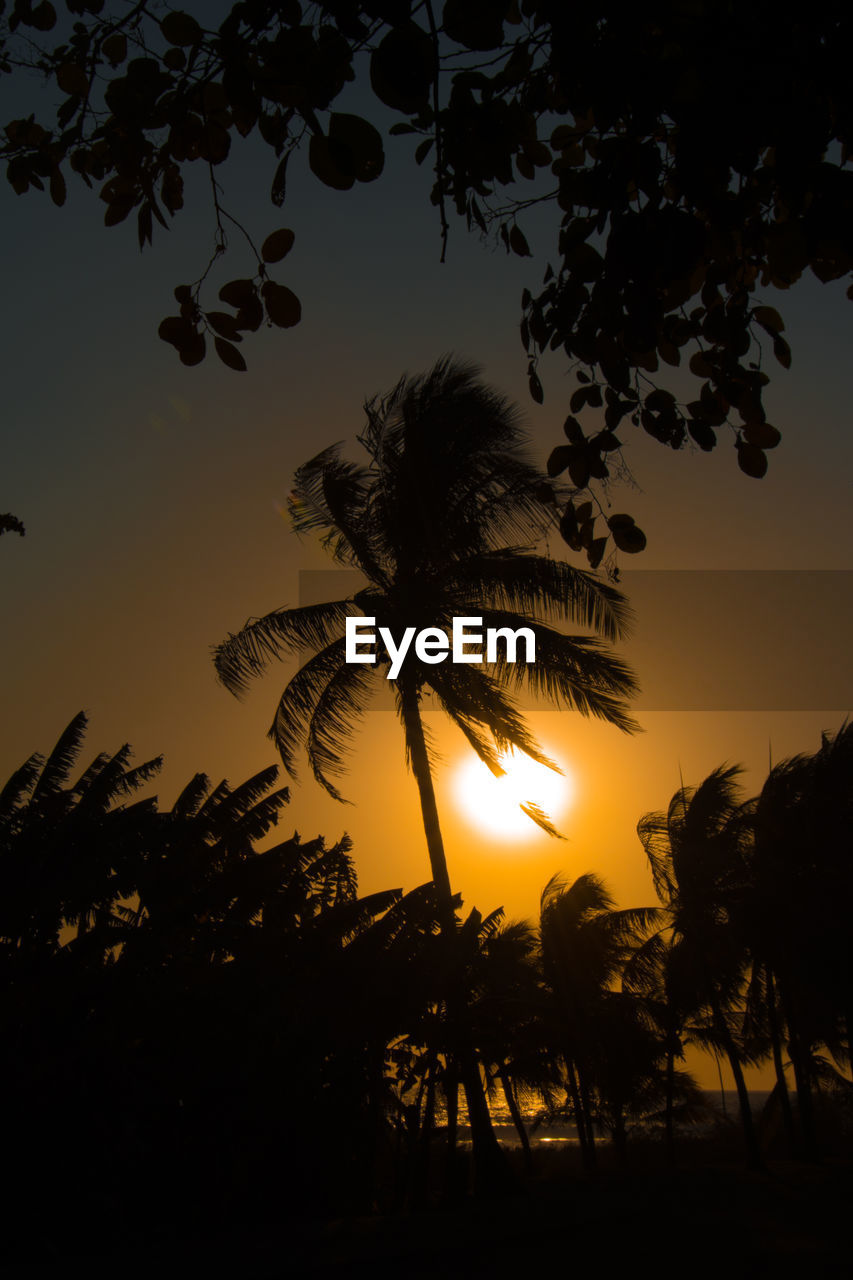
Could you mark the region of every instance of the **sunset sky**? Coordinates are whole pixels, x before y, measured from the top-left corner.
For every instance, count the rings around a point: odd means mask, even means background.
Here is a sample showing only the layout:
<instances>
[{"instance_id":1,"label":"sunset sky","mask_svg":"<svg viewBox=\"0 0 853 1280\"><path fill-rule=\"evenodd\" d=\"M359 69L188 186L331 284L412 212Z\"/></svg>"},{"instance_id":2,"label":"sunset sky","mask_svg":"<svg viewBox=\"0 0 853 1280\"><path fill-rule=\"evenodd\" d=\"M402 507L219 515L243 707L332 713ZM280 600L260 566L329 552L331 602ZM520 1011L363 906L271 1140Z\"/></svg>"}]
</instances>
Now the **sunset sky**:
<instances>
[{"instance_id":1,"label":"sunset sky","mask_svg":"<svg viewBox=\"0 0 853 1280\"><path fill-rule=\"evenodd\" d=\"M484 378L522 404L535 456L542 462L561 436L571 384L557 356L544 366L545 404L530 402L518 326L520 289L540 281L553 238L554 210L524 224L536 258L511 258L453 225L447 264L439 266L438 221L428 201L429 175L407 162L410 142L390 138L388 171L379 182L344 193L324 189L297 164L284 211L269 205L266 154L248 144L224 168L225 202L260 240L278 225L294 228L296 248L274 273L303 299L303 323L289 332L263 330L244 344L248 373L229 372L213 357L189 370L157 336L158 321L174 310L172 286L196 278L209 255L214 227L198 174L198 200L140 257L133 222L105 231L98 199L75 186L63 211L37 192L21 198L2 187L4 418L2 507L24 519L28 536L0 542L4 605L2 777L34 750L46 751L78 709L90 714L88 755L131 742L139 759L166 754L158 792L166 806L197 769L236 783L276 758L264 735L289 668L273 671L241 705L216 684L208 651L249 617L300 601L300 570L324 570L324 553L292 536L282 512L294 469L319 449L360 430L362 401L450 351L482 365ZM649 537L641 557L621 556L625 587L637 611L635 638L623 647L645 690L635 710L645 732L634 737L567 713L531 709L533 729L570 776L575 798L559 819L565 842L536 831L517 844L497 839L465 811L456 793L468 746L436 714L427 718L442 760L436 779L452 881L469 906L532 917L549 876L598 871L624 906L654 901L635 822L724 761L744 763L746 794L759 787L769 760L817 747L821 729L837 729L853 702L848 666L853 551L848 514L853 451L847 378L853 313L841 287L807 279L788 297L765 297L782 310L795 359L790 374L776 367L765 403L784 440L760 483L741 475L726 435L713 455L669 452L626 424L627 455L638 489L613 491L614 510L631 510ZM417 884L429 876L414 780L405 771L401 727L380 702L359 731L343 807L328 798L305 772L294 789L281 835L352 835L362 891ZM237 232L218 282L254 272ZM571 554L554 538L551 554Z\"/></svg>"}]
</instances>

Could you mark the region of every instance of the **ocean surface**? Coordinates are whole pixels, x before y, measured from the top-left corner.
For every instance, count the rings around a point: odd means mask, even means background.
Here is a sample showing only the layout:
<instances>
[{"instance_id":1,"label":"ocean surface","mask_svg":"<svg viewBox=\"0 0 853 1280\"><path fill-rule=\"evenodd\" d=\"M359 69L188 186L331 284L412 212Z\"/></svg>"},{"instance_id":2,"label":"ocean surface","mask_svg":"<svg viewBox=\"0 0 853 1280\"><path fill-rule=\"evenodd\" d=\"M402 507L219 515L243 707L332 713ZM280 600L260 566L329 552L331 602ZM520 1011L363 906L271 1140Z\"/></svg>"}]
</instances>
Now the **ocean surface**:
<instances>
[{"instance_id":1,"label":"ocean surface","mask_svg":"<svg viewBox=\"0 0 853 1280\"><path fill-rule=\"evenodd\" d=\"M534 1098L520 1101L520 1109L532 1147L577 1146L579 1141L573 1121L560 1120L549 1122L543 1115L543 1107ZM719 1125L729 1123L737 1126L740 1121L737 1094L734 1090L705 1092L704 1098L708 1108L707 1116L678 1126L682 1134L691 1133L698 1137L710 1133ZM520 1147L521 1141L502 1095L489 1100L489 1106L496 1135L500 1143L509 1147ZM769 1095L768 1090L751 1090L750 1100L754 1118L758 1121ZM459 1110L460 1138L463 1144L468 1135L464 1098L460 1091ZM651 1133L657 1128L662 1128L662 1117L657 1123L650 1117L640 1126L629 1126L629 1135L639 1127ZM596 1136L606 1141L608 1135L596 1126Z\"/></svg>"}]
</instances>

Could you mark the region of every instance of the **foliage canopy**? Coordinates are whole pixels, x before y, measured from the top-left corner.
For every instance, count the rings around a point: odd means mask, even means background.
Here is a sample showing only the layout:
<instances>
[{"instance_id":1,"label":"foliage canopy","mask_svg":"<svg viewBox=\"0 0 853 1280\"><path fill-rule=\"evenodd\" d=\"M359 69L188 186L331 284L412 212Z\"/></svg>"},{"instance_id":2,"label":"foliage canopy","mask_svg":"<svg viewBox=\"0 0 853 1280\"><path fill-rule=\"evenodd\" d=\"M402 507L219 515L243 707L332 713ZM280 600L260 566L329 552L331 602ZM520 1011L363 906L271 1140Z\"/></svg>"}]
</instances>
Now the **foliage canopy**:
<instances>
[{"instance_id":1,"label":"foliage canopy","mask_svg":"<svg viewBox=\"0 0 853 1280\"><path fill-rule=\"evenodd\" d=\"M203 361L210 342L228 368L243 371L242 339L264 323L287 329L300 322L300 299L270 273L294 244L288 228L274 229L253 253L255 273L226 282L212 305L202 286L235 226L215 175L234 144L256 132L270 149L270 198L276 207L285 203L292 152L304 147L316 179L339 192L382 176L386 144L375 123L335 107L349 82L368 85L379 105L399 114L389 133L413 137L415 163L431 162L443 246L453 211L473 230L500 237L509 253L530 255L521 222L530 205L554 208L555 251L541 287L523 291L521 331L532 398L543 401L540 361L546 350L562 350L575 377L563 443L551 453L550 472L568 476L577 495L611 478L622 444L615 432L630 422L674 450L690 442L709 452L727 427L743 472L760 478L780 437L761 404L769 352L786 369L792 361L780 313L755 295L758 287L785 290L809 270L823 283L847 276L853 266L853 181L847 161L853 106L847 82L852 16L838 0L817 0L783 22L769 0L734 7L674 0L612 12L609 5L566 6L561 0L421 0L329 0L304 6L296 0L241 0L212 28L209 8L175 12L149 1L65 0L62 13L48 0L0 4L0 73L36 68L48 83L54 110L7 121L0 148L13 190L46 189L61 206L70 173L98 191L108 227L134 216L141 247L182 209L187 167L208 167L217 228L211 263L175 292L180 314L165 318L159 332L189 366ZM603 556L591 508L568 501L562 536L595 567ZM606 533L625 552L640 551L646 540L630 519L618 516ZM693 388L680 400L664 375L684 364Z\"/></svg>"}]
</instances>

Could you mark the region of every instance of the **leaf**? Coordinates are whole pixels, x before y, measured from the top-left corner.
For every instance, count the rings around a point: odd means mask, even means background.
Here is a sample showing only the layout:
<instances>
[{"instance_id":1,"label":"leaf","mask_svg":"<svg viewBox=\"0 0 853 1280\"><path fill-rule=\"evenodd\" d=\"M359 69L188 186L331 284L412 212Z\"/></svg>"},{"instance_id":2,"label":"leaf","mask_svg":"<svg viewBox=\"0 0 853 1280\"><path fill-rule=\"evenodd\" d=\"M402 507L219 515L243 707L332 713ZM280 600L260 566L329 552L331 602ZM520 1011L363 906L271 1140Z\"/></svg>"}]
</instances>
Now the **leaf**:
<instances>
[{"instance_id":1,"label":"leaf","mask_svg":"<svg viewBox=\"0 0 853 1280\"><path fill-rule=\"evenodd\" d=\"M291 153L287 152L281 160L276 170L271 187L271 200L277 207L281 207L284 203L286 192L286 173L288 161Z\"/></svg>"},{"instance_id":2,"label":"leaf","mask_svg":"<svg viewBox=\"0 0 853 1280\"><path fill-rule=\"evenodd\" d=\"M509 244L514 253L522 257L532 256L527 240L518 225L514 223L509 232Z\"/></svg>"},{"instance_id":3,"label":"leaf","mask_svg":"<svg viewBox=\"0 0 853 1280\"><path fill-rule=\"evenodd\" d=\"M206 353L206 344L204 336L200 331L194 330L192 341L186 346L179 349L179 357L182 363L187 366L194 366L202 362Z\"/></svg>"},{"instance_id":4,"label":"leaf","mask_svg":"<svg viewBox=\"0 0 853 1280\"><path fill-rule=\"evenodd\" d=\"M777 429L767 422L748 424L743 429L743 436L749 444L754 445L763 450L775 448L781 440L781 434Z\"/></svg>"},{"instance_id":5,"label":"leaf","mask_svg":"<svg viewBox=\"0 0 853 1280\"><path fill-rule=\"evenodd\" d=\"M561 518L559 529L562 538L572 550L579 551L583 548L579 533L576 512L571 502L569 502Z\"/></svg>"},{"instance_id":6,"label":"leaf","mask_svg":"<svg viewBox=\"0 0 853 1280\"><path fill-rule=\"evenodd\" d=\"M716 435L712 427L708 423L694 419L688 422L688 430L690 435L703 451L708 452L712 451L716 445L717 441Z\"/></svg>"},{"instance_id":7,"label":"leaf","mask_svg":"<svg viewBox=\"0 0 853 1280\"><path fill-rule=\"evenodd\" d=\"M450 39L471 50L486 51L498 48L503 43L503 23L507 10L506 0L445 0L442 16L443 31Z\"/></svg>"},{"instance_id":8,"label":"leaf","mask_svg":"<svg viewBox=\"0 0 853 1280\"><path fill-rule=\"evenodd\" d=\"M577 142L578 134L578 130L568 125L560 125L555 128L550 137L550 145L555 150L561 150L566 149L572 146Z\"/></svg>"},{"instance_id":9,"label":"leaf","mask_svg":"<svg viewBox=\"0 0 853 1280\"><path fill-rule=\"evenodd\" d=\"M128 196L121 197L108 204L105 214L104 221L105 226L111 226L116 225L125 220L134 207L134 202L133 197Z\"/></svg>"},{"instance_id":10,"label":"leaf","mask_svg":"<svg viewBox=\"0 0 853 1280\"><path fill-rule=\"evenodd\" d=\"M56 73L57 86L65 93L72 97L85 98L89 91L89 79L83 68L75 62L66 62L59 67Z\"/></svg>"},{"instance_id":11,"label":"leaf","mask_svg":"<svg viewBox=\"0 0 853 1280\"><path fill-rule=\"evenodd\" d=\"M519 803L520 810L548 835L554 838L562 840L567 839L554 825L550 818L536 802L530 801L523 803Z\"/></svg>"},{"instance_id":12,"label":"leaf","mask_svg":"<svg viewBox=\"0 0 853 1280\"><path fill-rule=\"evenodd\" d=\"M165 51L162 59L165 66L174 71L180 71L186 66L186 56L180 48L173 47Z\"/></svg>"},{"instance_id":13,"label":"leaf","mask_svg":"<svg viewBox=\"0 0 853 1280\"><path fill-rule=\"evenodd\" d=\"M127 55L127 41L125 35L121 32L115 32L104 40L101 46L101 50L114 68L124 61Z\"/></svg>"},{"instance_id":14,"label":"leaf","mask_svg":"<svg viewBox=\"0 0 853 1280\"><path fill-rule=\"evenodd\" d=\"M294 243L295 237L294 233L291 229L282 228L270 234L263 243L261 250L262 259L266 263L276 263L282 260L290 251Z\"/></svg>"},{"instance_id":15,"label":"leaf","mask_svg":"<svg viewBox=\"0 0 853 1280\"><path fill-rule=\"evenodd\" d=\"M246 362L241 352L230 342L221 337L217 336L214 340L215 349L223 363L234 371L246 371L247 367Z\"/></svg>"},{"instance_id":16,"label":"leaf","mask_svg":"<svg viewBox=\"0 0 853 1280\"><path fill-rule=\"evenodd\" d=\"M253 295L251 299L239 307L234 321L239 330L257 331L263 322L264 316L264 310L261 300L257 295Z\"/></svg>"},{"instance_id":17,"label":"leaf","mask_svg":"<svg viewBox=\"0 0 853 1280\"><path fill-rule=\"evenodd\" d=\"M618 549L628 554L637 554L643 551L647 544L646 536L641 529L632 522L630 526L621 525L611 531L614 542Z\"/></svg>"},{"instance_id":18,"label":"leaf","mask_svg":"<svg viewBox=\"0 0 853 1280\"><path fill-rule=\"evenodd\" d=\"M218 295L220 300L235 308L250 304L251 300L256 297L256 287L254 281L249 279L236 279L225 284L220 290Z\"/></svg>"},{"instance_id":19,"label":"leaf","mask_svg":"<svg viewBox=\"0 0 853 1280\"><path fill-rule=\"evenodd\" d=\"M7 532L16 532L21 536L25 536L25 527L19 519L10 513L0 514L0 534Z\"/></svg>"},{"instance_id":20,"label":"leaf","mask_svg":"<svg viewBox=\"0 0 853 1280\"><path fill-rule=\"evenodd\" d=\"M387 106L413 116L427 106L435 68L435 51L431 37L414 22L409 21L393 27L383 38L371 55L370 70L371 85L376 96Z\"/></svg>"},{"instance_id":21,"label":"leaf","mask_svg":"<svg viewBox=\"0 0 853 1280\"><path fill-rule=\"evenodd\" d=\"M574 444L583 445L586 438L582 428L576 418L570 414L566 417L563 428L565 436Z\"/></svg>"},{"instance_id":22,"label":"leaf","mask_svg":"<svg viewBox=\"0 0 853 1280\"><path fill-rule=\"evenodd\" d=\"M586 445L570 447L571 456L568 469L572 482L577 489L582 489L587 486L591 477L590 459Z\"/></svg>"},{"instance_id":23,"label":"leaf","mask_svg":"<svg viewBox=\"0 0 853 1280\"><path fill-rule=\"evenodd\" d=\"M592 540L587 551L587 556L591 569L597 569L601 563L607 543L607 537L603 537Z\"/></svg>"},{"instance_id":24,"label":"leaf","mask_svg":"<svg viewBox=\"0 0 853 1280\"><path fill-rule=\"evenodd\" d=\"M173 345L177 350L182 363L189 366L196 365L204 359L206 348L204 336L188 318L172 316L164 319L157 330L161 339Z\"/></svg>"},{"instance_id":25,"label":"leaf","mask_svg":"<svg viewBox=\"0 0 853 1280\"><path fill-rule=\"evenodd\" d=\"M699 377L708 378L712 376L713 370L709 364L703 351L698 351L693 354L690 359L689 364L690 371Z\"/></svg>"},{"instance_id":26,"label":"leaf","mask_svg":"<svg viewBox=\"0 0 853 1280\"><path fill-rule=\"evenodd\" d=\"M738 459L738 465L745 474L753 478L762 478L766 473L768 465L766 456L762 449L755 445L739 439L736 444Z\"/></svg>"},{"instance_id":27,"label":"leaf","mask_svg":"<svg viewBox=\"0 0 853 1280\"><path fill-rule=\"evenodd\" d=\"M178 348L191 341L193 326L189 320L178 316L168 316L159 324L158 334L161 339L170 343Z\"/></svg>"},{"instance_id":28,"label":"leaf","mask_svg":"<svg viewBox=\"0 0 853 1280\"><path fill-rule=\"evenodd\" d=\"M57 167L51 171L49 182L50 195L53 203L59 207L63 206L66 200L67 193L65 180L61 170Z\"/></svg>"},{"instance_id":29,"label":"leaf","mask_svg":"<svg viewBox=\"0 0 853 1280\"><path fill-rule=\"evenodd\" d=\"M562 445L555 448L549 456L547 463L547 472L550 477L555 477L567 469L573 452L572 446Z\"/></svg>"},{"instance_id":30,"label":"leaf","mask_svg":"<svg viewBox=\"0 0 853 1280\"><path fill-rule=\"evenodd\" d=\"M347 158L342 149L334 147L325 135L314 133L311 138L309 146L309 167L319 180L333 189L348 190L354 185L355 178L352 170L348 171Z\"/></svg>"},{"instance_id":31,"label":"leaf","mask_svg":"<svg viewBox=\"0 0 853 1280\"><path fill-rule=\"evenodd\" d=\"M272 281L266 281L261 290L269 319L278 327L287 328L295 326L301 320L301 304L297 296L289 289Z\"/></svg>"},{"instance_id":32,"label":"leaf","mask_svg":"<svg viewBox=\"0 0 853 1280\"><path fill-rule=\"evenodd\" d=\"M535 169L532 163L524 154L520 153L515 158L516 166L520 175L530 181L535 179Z\"/></svg>"},{"instance_id":33,"label":"leaf","mask_svg":"<svg viewBox=\"0 0 853 1280\"><path fill-rule=\"evenodd\" d=\"M415 153L415 158L416 164L421 165L426 158L435 140L431 137L423 140L418 144Z\"/></svg>"},{"instance_id":34,"label":"leaf","mask_svg":"<svg viewBox=\"0 0 853 1280\"><path fill-rule=\"evenodd\" d=\"M241 341L240 330L235 317L223 312L215 311L205 312L205 318L209 326L213 328L220 336L235 342Z\"/></svg>"},{"instance_id":35,"label":"leaf","mask_svg":"<svg viewBox=\"0 0 853 1280\"><path fill-rule=\"evenodd\" d=\"M338 166L344 166L358 181L367 182L375 180L381 175L384 167L384 149L381 135L373 125L359 116L345 113L332 113L329 120L329 142L336 151Z\"/></svg>"},{"instance_id":36,"label":"leaf","mask_svg":"<svg viewBox=\"0 0 853 1280\"><path fill-rule=\"evenodd\" d=\"M767 306L758 306L753 310L752 317L758 323L769 333L776 335L783 331L785 327L784 322L778 311L771 307Z\"/></svg>"},{"instance_id":37,"label":"leaf","mask_svg":"<svg viewBox=\"0 0 853 1280\"><path fill-rule=\"evenodd\" d=\"M779 336L774 339L774 354L781 365L786 369L790 369L792 361L791 353L791 349L786 340Z\"/></svg>"},{"instance_id":38,"label":"leaf","mask_svg":"<svg viewBox=\"0 0 853 1280\"><path fill-rule=\"evenodd\" d=\"M138 240L140 249L143 249L145 244L152 242L152 231L153 225L151 204L146 201L140 206L137 217L138 231Z\"/></svg>"},{"instance_id":39,"label":"leaf","mask_svg":"<svg viewBox=\"0 0 853 1280\"><path fill-rule=\"evenodd\" d=\"M41 32L47 32L55 26L57 18L56 10L50 0L43 0L32 11L27 21L28 25Z\"/></svg>"},{"instance_id":40,"label":"leaf","mask_svg":"<svg viewBox=\"0 0 853 1280\"><path fill-rule=\"evenodd\" d=\"M181 11L176 11L166 15L160 24L161 31L167 42L171 45L179 47L188 47L199 43L203 37L203 31L196 19L189 14Z\"/></svg>"},{"instance_id":41,"label":"leaf","mask_svg":"<svg viewBox=\"0 0 853 1280\"><path fill-rule=\"evenodd\" d=\"M529 388L531 396L535 402L541 405L544 401L544 393L540 379L536 373L532 372L529 376Z\"/></svg>"}]
</instances>

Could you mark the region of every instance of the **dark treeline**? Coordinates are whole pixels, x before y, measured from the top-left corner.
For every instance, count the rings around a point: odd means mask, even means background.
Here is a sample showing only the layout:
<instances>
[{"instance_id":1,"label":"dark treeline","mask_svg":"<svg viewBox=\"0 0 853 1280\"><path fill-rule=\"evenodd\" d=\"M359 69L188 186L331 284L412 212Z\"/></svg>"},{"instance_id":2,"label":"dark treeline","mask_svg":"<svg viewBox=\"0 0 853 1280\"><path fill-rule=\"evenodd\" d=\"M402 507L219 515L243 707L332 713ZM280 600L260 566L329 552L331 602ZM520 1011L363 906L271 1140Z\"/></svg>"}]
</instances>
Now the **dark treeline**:
<instances>
[{"instance_id":1,"label":"dark treeline","mask_svg":"<svg viewBox=\"0 0 853 1280\"><path fill-rule=\"evenodd\" d=\"M533 1097L544 1119L560 1117L576 1125L583 1165L592 1169L605 1145L626 1161L637 1133L657 1138L674 1159L678 1132L706 1105L682 1060L690 1043L727 1060L739 1091L746 1157L757 1166L768 1153L767 1133L750 1110L743 1068L767 1061L776 1071L774 1152L815 1160L832 1147L850 1090L853 946L849 928L853 726L824 737L819 750L773 767L759 797L746 801L736 789L737 770L723 767L638 824L660 899L659 906L619 911L596 875L546 885L537 927L471 911L448 937L431 885L359 897L348 844L293 838L261 848L287 799L272 767L234 788L196 774L168 811L137 795L161 761L132 766L129 748L98 756L77 776L86 722L80 714L46 757L32 756L0 791L0 1009L4 1050L0 1059L5 1165L15 1173L6 1242L35 1229L59 1232L65 1247L169 1223L203 1230L212 1222L409 1209L463 1196L469 1184L457 1065L473 1044L489 1094L504 1103L517 1129L527 1169L534 1163L527 1130Z\"/></svg>"}]
</instances>

